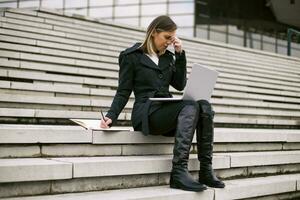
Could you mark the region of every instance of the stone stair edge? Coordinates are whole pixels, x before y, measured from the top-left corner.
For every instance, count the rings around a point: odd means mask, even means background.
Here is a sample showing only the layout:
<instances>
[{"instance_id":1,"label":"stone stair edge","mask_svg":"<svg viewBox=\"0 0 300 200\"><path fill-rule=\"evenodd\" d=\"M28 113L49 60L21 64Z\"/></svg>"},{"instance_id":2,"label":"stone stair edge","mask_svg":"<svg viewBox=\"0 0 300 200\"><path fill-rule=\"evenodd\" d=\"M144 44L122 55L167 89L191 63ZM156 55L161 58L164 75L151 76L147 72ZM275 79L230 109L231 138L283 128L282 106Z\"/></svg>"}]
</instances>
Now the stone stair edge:
<instances>
[{"instance_id":1,"label":"stone stair edge","mask_svg":"<svg viewBox=\"0 0 300 200\"><path fill-rule=\"evenodd\" d=\"M119 156L75 157L41 158L26 158L4 159L0 159L0 168L2 172L0 175L2 183L9 182L52 180L63 179L106 176L127 175L167 173L171 170L171 165L172 155L159 155L155 156L151 155L145 156ZM232 169L237 167L262 166L272 166L288 164L298 164L300 163L299 154L300 156L300 151L270 152L264 156L265 152L228 153L215 153L213 160L213 165L214 169ZM199 170L199 162L196 154L191 154L189 162L189 170L194 171ZM252 159L257 159L259 162L252 163L248 161L248 157ZM121 166L122 170L116 169L115 165ZM59 173L56 173L57 170L63 170ZM16 173L9 173L13 170ZM29 171L25 173L19 173L25 171Z\"/></svg>"},{"instance_id":2,"label":"stone stair edge","mask_svg":"<svg viewBox=\"0 0 300 200\"><path fill-rule=\"evenodd\" d=\"M119 126L122 128L128 127L131 131L124 131L110 132L95 130L87 130L81 126L71 125L66 126L48 125L24 125L0 124L0 136L2 136L1 143L6 140L6 143L14 143L14 138L18 139L16 143L25 142L26 144L26 138L31 138L27 143L48 143L50 142L61 143L85 142L97 144L110 144L133 143L174 143L173 138L170 138L162 136L144 136L140 131L133 131L133 128L129 126ZM245 128L221 128L215 127L215 142L219 143L230 142L236 143L253 142L293 142L300 142L300 130L296 129L267 129ZM56 135L59 139L49 138L49 135ZM196 136L195 134L193 141L194 143L196 140ZM117 137L120 140L116 140Z\"/></svg>"},{"instance_id":3,"label":"stone stair edge","mask_svg":"<svg viewBox=\"0 0 300 200\"><path fill-rule=\"evenodd\" d=\"M293 175L279 175L257 178L251 178L239 179L231 181L224 181L227 186L223 189L218 189L210 188L203 192L191 192L170 188L168 185L160 186L142 187L126 189L118 189L102 191L87 192L63 194L28 197L5 198L2 200L36 200L42 198L45 200L61 199L66 200L75 200L85 198L92 200L100 199L113 200L117 199L124 200L134 199L147 200L171 199L174 200L188 199L193 200L199 199L208 200L218 200L241 199L253 197L265 196L274 194L299 191L300 178L300 174L295 174Z\"/></svg>"},{"instance_id":4,"label":"stone stair edge","mask_svg":"<svg viewBox=\"0 0 300 200\"><path fill-rule=\"evenodd\" d=\"M46 105L55 105L76 106L80 106L84 107L85 106L98 107L98 105L102 105L102 107L109 107L111 103L111 100L103 99L94 99L78 97L54 96L48 96L46 100L44 96L40 96L19 94L13 93L15 94L3 94L0 98L0 102L21 103L26 103ZM266 114L274 116L287 116L300 117L300 112L298 107L292 109L286 110L287 107L283 109L282 107L272 106L272 103L266 104L268 107L262 105L240 104L238 100L234 103L234 101L226 100L220 102L216 101L212 101L212 103L215 107L215 111L218 113L229 113L228 111L232 111L231 113L236 113L242 111L246 113L251 114L251 110L256 109L254 110L258 112L255 114L260 114L266 115ZM130 99L127 104L126 108L132 109L133 105L133 99ZM272 112L274 108L278 110L274 113ZM230 110L225 106L231 106ZM112 98L114 96L109 96Z\"/></svg>"},{"instance_id":5,"label":"stone stair edge","mask_svg":"<svg viewBox=\"0 0 300 200\"><path fill-rule=\"evenodd\" d=\"M274 57L290 60L300 61L300 59L299 58L282 55L269 52L266 52L252 49L241 47L239 47L235 45L225 44L212 41L205 40L196 38L193 38L181 36L182 38L187 40L189 41L207 44L207 45L211 45L219 47L223 47L240 51L250 52L256 54L262 54ZM51 13L56 15L65 16L65 14L61 12L58 11L54 11L50 9L42 8L37 8L36 10L40 12ZM118 24L119 27L136 30L141 30L143 33L145 30L145 28L135 27L137 26L130 26L122 24ZM95 18L94 19L90 17L83 17L88 19L85 20L97 21L101 23L102 21ZM115 26L116 23L108 22L103 20L103 24L104 23L110 26ZM75 18L76 18L76 15L74 15L70 16L70 13L68 17ZM82 17L78 18L82 20ZM10 10L12 9L7 9Z\"/></svg>"}]
</instances>

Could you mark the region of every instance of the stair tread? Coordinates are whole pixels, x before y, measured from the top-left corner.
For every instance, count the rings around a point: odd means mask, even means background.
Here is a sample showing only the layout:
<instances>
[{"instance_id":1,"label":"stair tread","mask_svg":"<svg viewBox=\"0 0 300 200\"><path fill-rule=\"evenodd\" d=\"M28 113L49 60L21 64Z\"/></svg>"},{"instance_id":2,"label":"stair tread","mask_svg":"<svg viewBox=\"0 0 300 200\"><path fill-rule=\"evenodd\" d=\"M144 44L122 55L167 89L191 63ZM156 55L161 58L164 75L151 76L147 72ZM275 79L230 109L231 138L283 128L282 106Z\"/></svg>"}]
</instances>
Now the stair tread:
<instances>
[{"instance_id":1,"label":"stair tread","mask_svg":"<svg viewBox=\"0 0 300 200\"><path fill-rule=\"evenodd\" d=\"M209 200L220 200L244 198L248 198L288 192L293 192L298 191L296 187L300 180L300 174L294 174L290 175L280 175L256 178L249 178L224 181L227 186L223 189L216 189L210 188L202 192L192 192L169 188L169 186L159 186L112 190L92 192L74 193L68 194L48 195L29 197L5 198L2 200L35 200L41 198L45 200L60 199L64 200L73 199L71 200L80 199L87 199L91 200L96 199L104 199L108 200L119 199L175 199L189 199L194 200L198 199Z\"/></svg>"}]
</instances>

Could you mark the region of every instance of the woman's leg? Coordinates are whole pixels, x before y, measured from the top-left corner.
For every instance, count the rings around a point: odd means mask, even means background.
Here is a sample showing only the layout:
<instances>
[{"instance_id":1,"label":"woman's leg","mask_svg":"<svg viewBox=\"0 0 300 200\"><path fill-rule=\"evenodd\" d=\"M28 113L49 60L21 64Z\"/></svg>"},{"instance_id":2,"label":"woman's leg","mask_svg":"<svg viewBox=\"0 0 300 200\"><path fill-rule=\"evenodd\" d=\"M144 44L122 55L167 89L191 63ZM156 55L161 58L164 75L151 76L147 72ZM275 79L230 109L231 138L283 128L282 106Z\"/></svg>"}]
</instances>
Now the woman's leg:
<instances>
[{"instance_id":1,"label":"woman's leg","mask_svg":"<svg viewBox=\"0 0 300 200\"><path fill-rule=\"evenodd\" d=\"M153 112L157 114L150 117L150 126L155 130L163 134L175 128L175 140L173 152L172 169L170 179L170 187L175 188L192 191L201 191L206 189L207 187L195 181L189 173L188 170L188 164L190 148L197 123L199 112L199 108L197 102L189 101L182 101L175 104L166 106L166 107L163 106L159 111ZM167 112L168 109L171 112Z\"/></svg>"},{"instance_id":2,"label":"woman's leg","mask_svg":"<svg viewBox=\"0 0 300 200\"><path fill-rule=\"evenodd\" d=\"M150 134L153 135L162 135L175 136L176 127L177 123L177 119L179 114L182 109L187 103L183 101L178 101L174 102L164 102L162 103L162 107L154 112L149 116L149 122Z\"/></svg>"},{"instance_id":3,"label":"woman's leg","mask_svg":"<svg viewBox=\"0 0 300 200\"><path fill-rule=\"evenodd\" d=\"M213 148L214 126L213 122L214 112L211 105L208 101L204 100L198 101L200 110L196 133L197 133L197 146L198 158L200 162L199 182L208 186L218 188L224 188L225 184L216 177L212 168Z\"/></svg>"}]
</instances>

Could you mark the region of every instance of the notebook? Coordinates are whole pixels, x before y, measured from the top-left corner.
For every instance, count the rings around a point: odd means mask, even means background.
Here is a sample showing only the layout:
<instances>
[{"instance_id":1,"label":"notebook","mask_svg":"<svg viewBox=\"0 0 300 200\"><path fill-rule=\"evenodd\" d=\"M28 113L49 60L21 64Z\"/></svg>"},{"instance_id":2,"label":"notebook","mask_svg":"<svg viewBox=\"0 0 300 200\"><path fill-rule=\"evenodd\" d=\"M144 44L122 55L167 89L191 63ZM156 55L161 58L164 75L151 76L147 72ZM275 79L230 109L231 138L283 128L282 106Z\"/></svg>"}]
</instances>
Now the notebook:
<instances>
[{"instance_id":1,"label":"notebook","mask_svg":"<svg viewBox=\"0 0 300 200\"><path fill-rule=\"evenodd\" d=\"M211 96L218 77L218 72L203 65L196 63L194 64L193 64L191 72L189 77L182 97L178 98L171 97L171 98L167 97L167 98L160 97L158 98L154 97L149 99L153 101L173 101L188 100L192 100L196 101L201 100L205 100L210 101Z\"/></svg>"},{"instance_id":2,"label":"notebook","mask_svg":"<svg viewBox=\"0 0 300 200\"><path fill-rule=\"evenodd\" d=\"M108 128L101 128L100 125L101 120L99 119L69 119L72 121L78 124L88 130L93 130L110 131L130 131L134 130L130 127L117 127L119 126Z\"/></svg>"}]
</instances>

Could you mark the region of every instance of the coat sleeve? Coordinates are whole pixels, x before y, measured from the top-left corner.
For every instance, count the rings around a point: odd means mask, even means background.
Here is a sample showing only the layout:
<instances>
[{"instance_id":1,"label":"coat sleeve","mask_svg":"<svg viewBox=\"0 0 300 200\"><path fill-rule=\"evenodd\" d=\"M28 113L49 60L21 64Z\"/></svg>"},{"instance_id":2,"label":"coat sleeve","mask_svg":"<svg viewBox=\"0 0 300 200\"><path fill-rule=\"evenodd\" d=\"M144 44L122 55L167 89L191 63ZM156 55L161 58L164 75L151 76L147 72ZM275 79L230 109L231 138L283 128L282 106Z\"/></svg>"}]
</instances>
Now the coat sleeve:
<instances>
[{"instance_id":1,"label":"coat sleeve","mask_svg":"<svg viewBox=\"0 0 300 200\"><path fill-rule=\"evenodd\" d=\"M112 119L113 124L115 124L119 115L127 103L133 88L133 79L134 67L132 64L132 60L129 59L129 55L125 54L122 51L119 56L119 76L118 87L110 108L106 116Z\"/></svg>"},{"instance_id":2,"label":"coat sleeve","mask_svg":"<svg viewBox=\"0 0 300 200\"><path fill-rule=\"evenodd\" d=\"M175 70L173 70L173 72L171 82L170 84L176 89L180 91L182 91L185 87L187 79L186 76L187 71L186 66L186 59L185 52L184 50L180 53L175 52Z\"/></svg>"}]
</instances>

